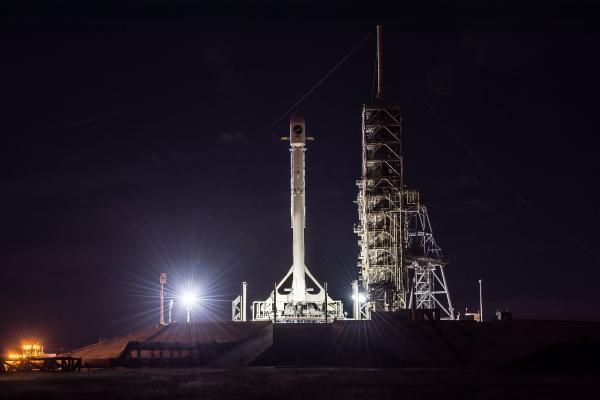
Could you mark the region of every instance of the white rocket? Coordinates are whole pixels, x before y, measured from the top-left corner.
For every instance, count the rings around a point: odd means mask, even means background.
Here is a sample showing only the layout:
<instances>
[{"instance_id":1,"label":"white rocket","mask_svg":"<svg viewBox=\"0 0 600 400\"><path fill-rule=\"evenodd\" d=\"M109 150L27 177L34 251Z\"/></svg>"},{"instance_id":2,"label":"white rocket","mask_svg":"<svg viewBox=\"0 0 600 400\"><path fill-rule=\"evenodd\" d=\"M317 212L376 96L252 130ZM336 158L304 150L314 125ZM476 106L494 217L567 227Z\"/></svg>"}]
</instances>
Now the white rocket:
<instances>
[{"instance_id":1,"label":"white rocket","mask_svg":"<svg viewBox=\"0 0 600 400\"><path fill-rule=\"evenodd\" d=\"M293 232L293 261L291 267L280 282L276 284L269 298L264 301L254 301L252 308L252 320L270 320L274 322L327 322L336 319L344 318L342 301L332 299L327 293L327 284L323 288L305 265L305 245L304 240L305 218L305 145L307 140L313 140L312 136L307 138L305 131L305 122L302 116L297 112L291 117L289 137L281 138L290 141L290 149L291 161L290 165L291 183L291 225ZM244 320L239 311L241 301L239 296L232 303L232 314L234 320ZM291 287L287 287L291 275L292 281ZM310 284L307 289L307 279Z\"/></svg>"},{"instance_id":2,"label":"white rocket","mask_svg":"<svg viewBox=\"0 0 600 400\"><path fill-rule=\"evenodd\" d=\"M306 140L305 129L305 122L302 116L296 111L290 121L290 131L289 138L290 142L291 164L291 218L293 233L293 239L292 290L292 301L297 302L302 302L306 301L306 285L305 276L306 270L304 258L305 252L304 239L305 217L305 147Z\"/></svg>"}]
</instances>

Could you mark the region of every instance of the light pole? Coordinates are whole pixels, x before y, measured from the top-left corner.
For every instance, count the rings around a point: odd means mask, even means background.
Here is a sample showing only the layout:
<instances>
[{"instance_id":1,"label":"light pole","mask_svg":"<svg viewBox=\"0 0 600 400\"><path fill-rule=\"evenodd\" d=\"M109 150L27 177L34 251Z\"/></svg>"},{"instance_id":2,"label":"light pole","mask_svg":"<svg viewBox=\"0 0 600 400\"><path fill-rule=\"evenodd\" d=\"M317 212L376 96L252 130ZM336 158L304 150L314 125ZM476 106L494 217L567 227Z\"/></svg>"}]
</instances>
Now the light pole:
<instances>
[{"instance_id":1,"label":"light pole","mask_svg":"<svg viewBox=\"0 0 600 400\"><path fill-rule=\"evenodd\" d=\"M189 292L182 294L181 299L183 304L186 309L187 317L186 319L187 323L190 323L192 306L196 303L197 300L195 294L190 292Z\"/></svg>"},{"instance_id":2,"label":"light pole","mask_svg":"<svg viewBox=\"0 0 600 400\"><path fill-rule=\"evenodd\" d=\"M164 319L164 284L166 284L167 280L167 278L166 273L161 273L159 283L160 281L160 291L159 295L160 299L160 311L159 322L160 326L165 324Z\"/></svg>"},{"instance_id":3,"label":"light pole","mask_svg":"<svg viewBox=\"0 0 600 400\"><path fill-rule=\"evenodd\" d=\"M479 291L480 309L480 322L483 322L483 310L482 291L482 279L480 279L478 280L479 284Z\"/></svg>"}]
</instances>

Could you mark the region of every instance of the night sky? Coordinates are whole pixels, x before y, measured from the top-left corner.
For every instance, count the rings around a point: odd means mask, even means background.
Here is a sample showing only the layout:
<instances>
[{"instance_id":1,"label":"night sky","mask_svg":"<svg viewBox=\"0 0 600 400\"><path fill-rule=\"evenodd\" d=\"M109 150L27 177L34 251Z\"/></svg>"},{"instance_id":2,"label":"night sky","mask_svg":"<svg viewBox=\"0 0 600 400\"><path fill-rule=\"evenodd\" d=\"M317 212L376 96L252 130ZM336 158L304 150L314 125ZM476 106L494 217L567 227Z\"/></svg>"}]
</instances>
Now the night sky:
<instances>
[{"instance_id":1,"label":"night sky","mask_svg":"<svg viewBox=\"0 0 600 400\"><path fill-rule=\"evenodd\" d=\"M22 336L38 335L54 349L83 345L158 322L158 273L167 272L171 292L192 279L203 299L196 318L227 319L241 280L249 283L249 300L262 300L291 266L288 144L279 138L288 134L289 109L380 23L384 25L385 99L403 110L405 183L420 191L428 206L437 242L450 262L446 272L456 309L478 308L477 278L484 279L485 309L489 316L498 306L511 309L518 318L600 320L600 301L597 288L600 279L598 125L600 78L599 33L593 30L595 9L543 2L529 8L503 7L436 6L398 10L389 6L329 4L271 3L172 4L132 2L120 7L56 4L25 9L7 1L0 26L1 70L0 266L2 273L0 345ZM350 311L350 282L355 279L358 248L353 226L357 221L356 198L361 158L361 105L372 100L375 39L374 35L297 107L306 118L307 134L317 138L307 146L307 266Z\"/></svg>"}]
</instances>

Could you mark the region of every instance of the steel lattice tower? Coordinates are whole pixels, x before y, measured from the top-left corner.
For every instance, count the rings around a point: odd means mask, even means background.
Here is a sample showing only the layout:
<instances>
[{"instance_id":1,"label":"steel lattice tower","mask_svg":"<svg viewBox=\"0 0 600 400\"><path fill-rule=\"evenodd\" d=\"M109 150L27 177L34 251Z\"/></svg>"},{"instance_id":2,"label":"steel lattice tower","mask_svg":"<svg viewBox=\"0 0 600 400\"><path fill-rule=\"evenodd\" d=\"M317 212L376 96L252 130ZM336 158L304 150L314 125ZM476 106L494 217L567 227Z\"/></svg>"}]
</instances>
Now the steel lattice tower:
<instances>
[{"instance_id":1,"label":"steel lattice tower","mask_svg":"<svg viewBox=\"0 0 600 400\"><path fill-rule=\"evenodd\" d=\"M436 244L426 206L421 203L418 191L405 189L403 195L404 250L405 256L403 266L409 277L408 308L425 309L431 310L436 309L441 310L445 318L454 319L454 312L443 268L447 264L444 260L442 249Z\"/></svg>"},{"instance_id":2,"label":"steel lattice tower","mask_svg":"<svg viewBox=\"0 0 600 400\"><path fill-rule=\"evenodd\" d=\"M447 318L453 318L453 311L443 269L445 265L441 249L435 242L426 207L420 203L419 192L405 190L403 180L402 136L400 107L386 105L383 98L382 29L377 26L377 93L375 105L364 105L362 112L362 177L357 183L359 190L357 199L359 223L355 230L359 237L359 284L367 299L361 314L368 318L370 311L396 311L408 308L442 310Z\"/></svg>"},{"instance_id":3,"label":"steel lattice tower","mask_svg":"<svg viewBox=\"0 0 600 400\"><path fill-rule=\"evenodd\" d=\"M358 181L359 193L357 201L359 209L359 225L357 231L361 250L359 257L359 280L367 291L369 301L375 302L376 310L384 310L405 308L406 304L403 294L407 288L407 277L403 268L403 250L402 191L403 183L400 109L396 107L376 106L364 106L362 114L363 124L362 179Z\"/></svg>"}]
</instances>

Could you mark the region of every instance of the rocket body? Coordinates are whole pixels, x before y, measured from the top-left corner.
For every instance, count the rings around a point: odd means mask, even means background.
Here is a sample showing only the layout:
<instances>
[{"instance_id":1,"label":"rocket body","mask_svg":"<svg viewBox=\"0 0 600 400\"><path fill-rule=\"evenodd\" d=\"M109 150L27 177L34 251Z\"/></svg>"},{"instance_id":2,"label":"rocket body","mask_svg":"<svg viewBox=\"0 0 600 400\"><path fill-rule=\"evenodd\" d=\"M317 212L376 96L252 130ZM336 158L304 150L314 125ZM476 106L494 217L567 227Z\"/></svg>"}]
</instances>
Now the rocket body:
<instances>
[{"instance_id":1,"label":"rocket body","mask_svg":"<svg viewBox=\"0 0 600 400\"><path fill-rule=\"evenodd\" d=\"M253 320L270 320L274 323L281 322L330 322L335 318L344 318L342 301L332 300L327 293L327 284L323 287L311 273L305 262L305 168L306 141L315 139L305 134L305 122L302 116L297 112L290 118L289 131L289 136L281 139L290 141L290 193L292 240L292 264L280 281L274 285L269 297L264 301L253 301ZM233 302L233 317L238 319L239 296Z\"/></svg>"},{"instance_id":2,"label":"rocket body","mask_svg":"<svg viewBox=\"0 0 600 400\"><path fill-rule=\"evenodd\" d=\"M290 142L291 164L291 213L293 236L293 242L292 289L291 293L293 302L302 302L306 301L305 261L304 258L305 252L304 239L305 217L305 144L306 140L305 129L305 122L302 116L296 111L290 121Z\"/></svg>"}]
</instances>

